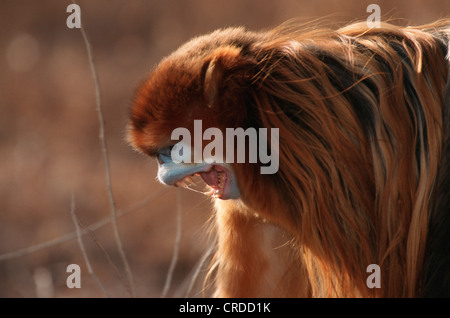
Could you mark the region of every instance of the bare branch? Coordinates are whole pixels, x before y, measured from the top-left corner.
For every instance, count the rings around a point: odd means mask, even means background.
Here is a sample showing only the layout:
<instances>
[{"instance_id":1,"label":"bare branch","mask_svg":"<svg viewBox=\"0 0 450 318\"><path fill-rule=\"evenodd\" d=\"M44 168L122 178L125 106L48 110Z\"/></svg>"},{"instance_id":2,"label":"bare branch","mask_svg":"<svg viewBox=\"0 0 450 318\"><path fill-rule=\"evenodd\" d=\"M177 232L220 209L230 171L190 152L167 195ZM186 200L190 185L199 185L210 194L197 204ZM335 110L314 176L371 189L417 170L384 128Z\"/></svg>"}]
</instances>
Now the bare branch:
<instances>
[{"instance_id":1,"label":"bare branch","mask_svg":"<svg viewBox=\"0 0 450 318\"><path fill-rule=\"evenodd\" d=\"M118 276L123 285L129 294L131 294L131 292L127 284L116 265L114 263L106 250L97 238L94 232L85 226L83 224L79 219L77 216L78 224L87 232L88 232L95 244L101 249L107 260L115 272Z\"/></svg>"},{"instance_id":2,"label":"bare branch","mask_svg":"<svg viewBox=\"0 0 450 318\"><path fill-rule=\"evenodd\" d=\"M71 204L71 208L70 210L71 214L76 230L77 237L79 245L81 250L89 273L94 279L100 287L101 289L107 297L110 297L106 290L98 278L95 274L93 270L83 243L81 235L81 231L79 225L79 220L76 214L75 209L75 201L74 196L72 193Z\"/></svg>"},{"instance_id":3,"label":"bare branch","mask_svg":"<svg viewBox=\"0 0 450 318\"><path fill-rule=\"evenodd\" d=\"M77 238L77 234L75 231L59 237L48 241L43 243L38 244L11 252L5 253L0 255L0 262L3 261L9 260L23 256L28 255L41 250L52 247L57 245L71 240ZM142 200L133 206L126 210L121 211L120 209L117 213L117 216L120 217L127 214L135 211L147 205L152 202L155 198L160 196L169 191L171 188L163 188L158 191L152 195ZM111 218L107 217L100 220L90 225L86 228L93 231L111 223ZM82 231L81 235L87 234L87 231Z\"/></svg>"},{"instance_id":4,"label":"bare branch","mask_svg":"<svg viewBox=\"0 0 450 318\"><path fill-rule=\"evenodd\" d=\"M112 225L118 251L125 269L131 289L131 293L134 298L135 294L135 288L133 276L126 256L123 247L118 228L116 210L114 196L112 191L109 158L107 145L105 135L105 126L101 100L100 87L97 73L92 52L91 45L84 27L83 24L80 29L87 51L90 66L95 86L96 106L99 124L99 139L105 165L106 184L110 206L111 220ZM76 4L75 0L72 2Z\"/></svg>"}]
</instances>

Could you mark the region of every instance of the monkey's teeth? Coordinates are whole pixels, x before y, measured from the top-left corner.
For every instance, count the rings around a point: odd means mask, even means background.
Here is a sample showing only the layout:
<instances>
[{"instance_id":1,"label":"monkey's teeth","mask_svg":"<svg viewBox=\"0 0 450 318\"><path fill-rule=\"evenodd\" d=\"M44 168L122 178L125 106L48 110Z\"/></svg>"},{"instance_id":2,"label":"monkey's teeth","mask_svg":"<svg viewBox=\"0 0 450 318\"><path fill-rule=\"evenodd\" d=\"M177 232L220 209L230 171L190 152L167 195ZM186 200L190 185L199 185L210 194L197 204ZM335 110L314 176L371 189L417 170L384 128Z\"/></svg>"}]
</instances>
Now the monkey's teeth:
<instances>
[{"instance_id":1,"label":"monkey's teeth","mask_svg":"<svg viewBox=\"0 0 450 318\"><path fill-rule=\"evenodd\" d=\"M223 189L218 189L210 188L212 189L208 192L203 194L210 196L212 196L214 198L218 198L222 196L223 194Z\"/></svg>"},{"instance_id":2,"label":"monkey's teeth","mask_svg":"<svg viewBox=\"0 0 450 318\"><path fill-rule=\"evenodd\" d=\"M215 198L219 198L223 195L223 191L226 179L226 176L224 172L218 172L217 175L218 180L217 184L217 188L211 188L211 191L208 192L208 195L210 195Z\"/></svg>"},{"instance_id":3,"label":"monkey's teeth","mask_svg":"<svg viewBox=\"0 0 450 318\"><path fill-rule=\"evenodd\" d=\"M200 175L201 174L195 174L193 175L184 177L184 178L180 180L175 183L175 186L180 187L182 187L192 191L195 192L207 195L211 195L214 193L210 191L211 187L204 182Z\"/></svg>"},{"instance_id":4,"label":"monkey's teeth","mask_svg":"<svg viewBox=\"0 0 450 318\"><path fill-rule=\"evenodd\" d=\"M225 180L225 173L223 172L218 172L218 185L219 189L221 189L222 190L224 186Z\"/></svg>"},{"instance_id":5,"label":"monkey's teeth","mask_svg":"<svg viewBox=\"0 0 450 318\"><path fill-rule=\"evenodd\" d=\"M217 173L217 186L212 187L205 183L204 181L198 173L190 176L187 176L180 180L175 183L175 186L182 187L195 192L201 193L208 196L212 196L214 198L220 198L223 194L223 192L226 180L226 176L225 172L219 171Z\"/></svg>"},{"instance_id":6,"label":"monkey's teeth","mask_svg":"<svg viewBox=\"0 0 450 318\"><path fill-rule=\"evenodd\" d=\"M187 184L182 180L178 181L174 184L178 187L180 187L189 188Z\"/></svg>"},{"instance_id":7,"label":"monkey's teeth","mask_svg":"<svg viewBox=\"0 0 450 318\"><path fill-rule=\"evenodd\" d=\"M188 186L189 185L195 184L195 182L192 177L188 176L184 178L183 181L187 182Z\"/></svg>"}]
</instances>

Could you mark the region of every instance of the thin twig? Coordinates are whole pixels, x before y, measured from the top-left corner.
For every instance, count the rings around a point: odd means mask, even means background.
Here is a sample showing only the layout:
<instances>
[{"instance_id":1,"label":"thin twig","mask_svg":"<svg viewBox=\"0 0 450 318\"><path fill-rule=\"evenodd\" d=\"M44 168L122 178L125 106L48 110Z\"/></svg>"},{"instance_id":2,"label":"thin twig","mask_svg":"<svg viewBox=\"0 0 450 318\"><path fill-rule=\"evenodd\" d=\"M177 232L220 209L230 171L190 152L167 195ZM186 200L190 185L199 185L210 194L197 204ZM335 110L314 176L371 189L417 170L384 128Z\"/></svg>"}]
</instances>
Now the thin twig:
<instances>
[{"instance_id":1,"label":"thin twig","mask_svg":"<svg viewBox=\"0 0 450 318\"><path fill-rule=\"evenodd\" d=\"M96 106L99 124L99 139L105 165L106 184L110 206L111 220L112 225L118 251L128 278L131 290L131 296L135 297L135 288L133 276L126 256L124 250L118 229L115 202L111 184L111 178L108 151L105 135L105 126L101 100L100 87L97 73L92 52L91 45L82 23L80 30L86 46L90 66L95 86ZM75 0L72 2L76 4Z\"/></svg>"},{"instance_id":2,"label":"thin twig","mask_svg":"<svg viewBox=\"0 0 450 318\"><path fill-rule=\"evenodd\" d=\"M88 228L80 221L78 217L77 218L78 222L81 227L87 232L88 232L95 244L101 249L105 256L108 262L111 266L117 275L127 291L127 292L131 294L131 292L127 284L116 265L114 263L106 250L97 238L94 232Z\"/></svg>"},{"instance_id":3,"label":"thin twig","mask_svg":"<svg viewBox=\"0 0 450 318\"><path fill-rule=\"evenodd\" d=\"M72 193L71 204L71 208L70 210L71 214L76 230L78 242L79 245L89 273L97 283L101 289L107 297L110 297L106 290L96 275L93 270L83 243L81 235L81 231L79 225L79 220L76 214L75 209L75 201L74 196Z\"/></svg>"},{"instance_id":4,"label":"thin twig","mask_svg":"<svg viewBox=\"0 0 450 318\"><path fill-rule=\"evenodd\" d=\"M193 275L190 281L190 283L185 294L185 298L191 297L190 296L191 292L197 281L197 279L206 262L211 256L215 250L216 246L216 241L212 242L208 249L203 255L196 267Z\"/></svg>"},{"instance_id":5,"label":"thin twig","mask_svg":"<svg viewBox=\"0 0 450 318\"><path fill-rule=\"evenodd\" d=\"M0 262L3 261L9 260L23 256L28 255L41 250L52 247L57 245L71 240L77 238L77 234L75 231L45 242L11 252L8 252L0 255ZM162 188L152 195L142 200L133 206L126 210L119 210L116 215L119 217L135 211L147 205L153 201L157 197L161 195L170 190L170 188ZM87 229L93 231L111 223L111 218L107 217L100 220L88 226L87 225ZM82 231L81 236L88 233L86 231Z\"/></svg>"},{"instance_id":6,"label":"thin twig","mask_svg":"<svg viewBox=\"0 0 450 318\"><path fill-rule=\"evenodd\" d=\"M170 266L167 274L165 284L160 298L164 298L166 297L170 287L175 267L178 260L179 252L179 247L181 239L182 229L182 211L181 188L177 188L177 224L176 237L175 241L173 254Z\"/></svg>"}]
</instances>

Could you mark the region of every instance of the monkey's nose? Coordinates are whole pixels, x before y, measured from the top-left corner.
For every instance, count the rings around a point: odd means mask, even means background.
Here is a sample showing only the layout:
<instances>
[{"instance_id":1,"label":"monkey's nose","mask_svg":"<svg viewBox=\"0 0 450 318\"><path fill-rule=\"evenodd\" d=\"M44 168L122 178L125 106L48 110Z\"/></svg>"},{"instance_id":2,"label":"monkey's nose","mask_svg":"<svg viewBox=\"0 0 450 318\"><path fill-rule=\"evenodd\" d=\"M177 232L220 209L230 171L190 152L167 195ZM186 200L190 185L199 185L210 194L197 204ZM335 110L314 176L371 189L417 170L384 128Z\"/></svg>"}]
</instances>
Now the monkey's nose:
<instances>
[{"instance_id":1,"label":"monkey's nose","mask_svg":"<svg viewBox=\"0 0 450 318\"><path fill-rule=\"evenodd\" d=\"M172 161L171 156L171 151L173 147L174 146L167 146L169 147L165 147L158 150L156 157L159 164L161 165L165 163L170 162Z\"/></svg>"}]
</instances>

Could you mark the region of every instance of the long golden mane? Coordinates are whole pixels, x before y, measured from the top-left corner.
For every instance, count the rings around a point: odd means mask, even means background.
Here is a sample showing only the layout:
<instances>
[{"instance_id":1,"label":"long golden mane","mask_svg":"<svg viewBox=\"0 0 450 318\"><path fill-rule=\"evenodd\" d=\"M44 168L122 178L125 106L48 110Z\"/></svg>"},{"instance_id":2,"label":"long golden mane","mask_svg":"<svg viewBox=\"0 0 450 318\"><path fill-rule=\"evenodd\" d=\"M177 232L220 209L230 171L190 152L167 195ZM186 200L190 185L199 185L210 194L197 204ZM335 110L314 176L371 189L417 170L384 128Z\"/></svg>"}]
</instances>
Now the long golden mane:
<instances>
[{"instance_id":1,"label":"long golden mane","mask_svg":"<svg viewBox=\"0 0 450 318\"><path fill-rule=\"evenodd\" d=\"M365 23L353 24L333 32L329 30L317 30L306 33L284 33L283 28L274 31L272 42L262 45L259 55L260 72L253 82L258 88L252 94L262 127L280 127L280 176L275 181L288 207L288 211L276 211L276 213L288 213L292 228L297 228L296 238L304 247L300 253L306 268L312 296L418 296L420 292L429 218L433 204L433 196L443 145L443 123L444 89L449 69L445 59L448 40L443 28L449 25L449 21L418 28L405 28L383 23L381 28L368 29ZM382 270L382 288L370 290L366 285L368 264L378 264Z\"/></svg>"},{"instance_id":2,"label":"long golden mane","mask_svg":"<svg viewBox=\"0 0 450 318\"><path fill-rule=\"evenodd\" d=\"M219 210L246 210L267 222L279 225L291 234L295 256L291 258L290 271L302 272L298 289L308 291L302 296L325 297L410 297L422 295L429 221L432 213L439 167L446 164L441 159L444 142L443 116L444 108L444 89L447 81L448 67L446 58L450 21L442 21L431 25L414 28L384 24L379 28L370 29L363 23L352 24L336 31L324 29L303 33L293 31L291 26L274 30L257 48L255 75L247 92L254 126L280 128L280 171L275 177L255 176L254 170L247 166L236 167L241 178L240 187L254 194L247 198L246 208L233 208L231 204L218 203ZM369 289L366 284L368 264L378 264L381 269L381 288ZM232 251L220 250L225 255L220 260L226 262ZM441 187L441 196L449 195L448 190Z\"/></svg>"}]
</instances>

